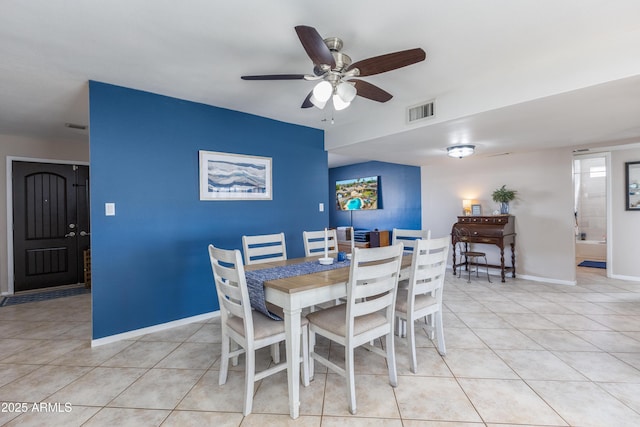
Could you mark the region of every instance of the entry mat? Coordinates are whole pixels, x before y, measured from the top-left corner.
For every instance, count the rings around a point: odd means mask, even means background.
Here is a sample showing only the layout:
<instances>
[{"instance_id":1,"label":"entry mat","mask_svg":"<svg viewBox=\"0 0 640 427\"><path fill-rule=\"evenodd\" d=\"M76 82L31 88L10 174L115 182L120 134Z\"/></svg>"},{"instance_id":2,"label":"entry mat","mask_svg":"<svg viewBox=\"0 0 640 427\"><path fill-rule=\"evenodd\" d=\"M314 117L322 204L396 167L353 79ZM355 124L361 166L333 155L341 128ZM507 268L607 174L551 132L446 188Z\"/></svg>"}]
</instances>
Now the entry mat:
<instances>
[{"instance_id":1,"label":"entry mat","mask_svg":"<svg viewBox=\"0 0 640 427\"><path fill-rule=\"evenodd\" d=\"M605 269L606 267L606 262L602 261L592 261L586 260L577 265L583 267L588 267Z\"/></svg>"},{"instance_id":2,"label":"entry mat","mask_svg":"<svg viewBox=\"0 0 640 427\"><path fill-rule=\"evenodd\" d=\"M49 291L2 297L0 299L0 307L32 302L42 301L64 297L84 294L92 292L91 290L83 287L75 287L77 288L72 288Z\"/></svg>"}]
</instances>

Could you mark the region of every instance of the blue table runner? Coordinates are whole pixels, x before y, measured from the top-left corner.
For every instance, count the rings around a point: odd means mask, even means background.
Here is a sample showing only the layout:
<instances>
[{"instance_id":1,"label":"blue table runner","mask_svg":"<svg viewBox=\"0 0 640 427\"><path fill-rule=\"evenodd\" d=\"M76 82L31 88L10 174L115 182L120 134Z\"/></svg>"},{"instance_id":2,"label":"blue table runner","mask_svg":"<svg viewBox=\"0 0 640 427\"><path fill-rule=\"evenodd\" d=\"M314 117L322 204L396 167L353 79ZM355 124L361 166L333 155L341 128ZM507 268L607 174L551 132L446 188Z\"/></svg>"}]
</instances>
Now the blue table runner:
<instances>
[{"instance_id":1,"label":"blue table runner","mask_svg":"<svg viewBox=\"0 0 640 427\"><path fill-rule=\"evenodd\" d=\"M335 261L329 265L322 265L316 260L301 263L249 271L245 272L251 306L256 310L275 320L282 320L280 317L270 312L266 306L264 287L265 281L304 275L323 271L327 271L339 268L347 267L351 264L349 260L339 262Z\"/></svg>"}]
</instances>

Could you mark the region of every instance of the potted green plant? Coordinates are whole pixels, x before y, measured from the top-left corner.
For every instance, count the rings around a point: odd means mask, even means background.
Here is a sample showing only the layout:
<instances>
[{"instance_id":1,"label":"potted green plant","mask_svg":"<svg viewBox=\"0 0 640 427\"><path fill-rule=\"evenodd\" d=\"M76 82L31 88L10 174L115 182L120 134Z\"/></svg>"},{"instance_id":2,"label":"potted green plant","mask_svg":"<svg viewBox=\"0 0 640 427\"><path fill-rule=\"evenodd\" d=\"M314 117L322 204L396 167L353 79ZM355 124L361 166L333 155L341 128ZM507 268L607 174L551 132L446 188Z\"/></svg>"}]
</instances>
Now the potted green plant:
<instances>
[{"instance_id":1,"label":"potted green plant","mask_svg":"<svg viewBox=\"0 0 640 427\"><path fill-rule=\"evenodd\" d=\"M517 191L515 190L506 189L506 185L501 185L503 186L496 190L492 194L492 200L501 204L500 211L501 214L509 214L509 202L515 199Z\"/></svg>"}]
</instances>

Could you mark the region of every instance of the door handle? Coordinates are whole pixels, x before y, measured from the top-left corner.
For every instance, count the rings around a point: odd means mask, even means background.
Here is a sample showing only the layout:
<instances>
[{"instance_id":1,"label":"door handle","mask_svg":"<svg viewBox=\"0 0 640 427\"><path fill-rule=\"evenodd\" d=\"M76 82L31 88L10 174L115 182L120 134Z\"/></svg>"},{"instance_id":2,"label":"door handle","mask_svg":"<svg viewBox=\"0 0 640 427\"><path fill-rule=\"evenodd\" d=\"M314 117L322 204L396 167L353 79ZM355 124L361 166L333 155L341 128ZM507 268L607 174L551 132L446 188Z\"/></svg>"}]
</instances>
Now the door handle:
<instances>
[{"instance_id":1,"label":"door handle","mask_svg":"<svg viewBox=\"0 0 640 427\"><path fill-rule=\"evenodd\" d=\"M75 237L76 235L76 233L72 231L70 232L64 236L65 238L68 237Z\"/></svg>"},{"instance_id":2,"label":"door handle","mask_svg":"<svg viewBox=\"0 0 640 427\"><path fill-rule=\"evenodd\" d=\"M80 236L88 236L91 234L85 231L81 231L80 234Z\"/></svg>"}]
</instances>

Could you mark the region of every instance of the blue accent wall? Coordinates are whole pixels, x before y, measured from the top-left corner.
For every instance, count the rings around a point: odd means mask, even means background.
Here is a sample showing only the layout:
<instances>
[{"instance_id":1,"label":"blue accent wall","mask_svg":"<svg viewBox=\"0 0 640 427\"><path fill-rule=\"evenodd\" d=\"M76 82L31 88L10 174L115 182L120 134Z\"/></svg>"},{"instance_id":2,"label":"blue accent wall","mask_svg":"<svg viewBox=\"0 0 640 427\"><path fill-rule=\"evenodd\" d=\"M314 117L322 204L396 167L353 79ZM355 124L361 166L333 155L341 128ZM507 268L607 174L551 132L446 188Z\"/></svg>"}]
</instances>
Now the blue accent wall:
<instances>
[{"instance_id":1,"label":"blue accent wall","mask_svg":"<svg viewBox=\"0 0 640 427\"><path fill-rule=\"evenodd\" d=\"M358 164L333 168L329 170L329 195L331 202L329 208L329 219L331 227L350 226L357 228L386 230L390 231L394 228L413 229L421 229L421 179L419 167L373 161ZM338 209L335 191L335 183L339 180L376 176L380 176L379 187L379 204L382 208L377 210L363 211L342 211Z\"/></svg>"},{"instance_id":2,"label":"blue accent wall","mask_svg":"<svg viewBox=\"0 0 640 427\"><path fill-rule=\"evenodd\" d=\"M329 212L319 212L318 203L328 204L328 170L323 131L285 123L234 111L92 81L90 85L90 145L92 249L93 338L96 339L214 311L219 308L212 277L207 250L209 242L227 249L241 249L241 235L285 232L289 257L305 256L301 231L328 227ZM272 201L200 201L198 181L198 150L214 151L272 157L273 197ZM105 202L116 203L116 216L105 216Z\"/></svg>"}]
</instances>

